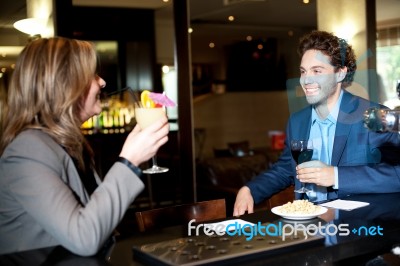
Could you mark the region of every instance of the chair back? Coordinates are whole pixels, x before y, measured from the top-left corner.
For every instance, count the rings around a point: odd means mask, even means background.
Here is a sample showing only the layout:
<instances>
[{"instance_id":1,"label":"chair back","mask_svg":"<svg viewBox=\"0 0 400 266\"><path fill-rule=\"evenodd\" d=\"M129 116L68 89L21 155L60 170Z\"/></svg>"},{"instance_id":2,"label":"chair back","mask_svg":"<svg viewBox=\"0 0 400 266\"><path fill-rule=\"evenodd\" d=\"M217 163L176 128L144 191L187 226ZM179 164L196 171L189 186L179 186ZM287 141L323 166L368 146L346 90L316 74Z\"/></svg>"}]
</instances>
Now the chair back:
<instances>
[{"instance_id":1,"label":"chair back","mask_svg":"<svg viewBox=\"0 0 400 266\"><path fill-rule=\"evenodd\" d=\"M190 220L195 219L196 223L211 220L226 218L226 208L225 199L219 199L215 200L205 201L161 208L138 212L136 212L136 218L140 232L143 232L152 229L157 229L170 226L181 225L189 222Z\"/></svg>"}]
</instances>

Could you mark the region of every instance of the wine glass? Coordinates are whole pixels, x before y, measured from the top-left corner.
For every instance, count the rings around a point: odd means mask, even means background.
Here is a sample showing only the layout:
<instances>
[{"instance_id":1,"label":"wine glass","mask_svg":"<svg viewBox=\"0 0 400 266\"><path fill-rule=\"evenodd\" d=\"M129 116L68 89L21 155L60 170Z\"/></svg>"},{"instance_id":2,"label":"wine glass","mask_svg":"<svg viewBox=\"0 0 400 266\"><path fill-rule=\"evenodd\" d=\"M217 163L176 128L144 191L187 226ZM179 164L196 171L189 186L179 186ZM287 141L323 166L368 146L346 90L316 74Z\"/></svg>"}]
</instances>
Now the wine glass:
<instances>
[{"instance_id":1,"label":"wine glass","mask_svg":"<svg viewBox=\"0 0 400 266\"><path fill-rule=\"evenodd\" d=\"M313 145L312 140L292 140L290 144L291 146L291 153L293 158L297 164L300 164L304 162L309 161L312 159L313 151ZM310 190L305 187L304 183L301 183L301 188L294 191L294 192L299 193L306 193L310 191Z\"/></svg>"},{"instance_id":2,"label":"wine glass","mask_svg":"<svg viewBox=\"0 0 400 266\"><path fill-rule=\"evenodd\" d=\"M163 107L154 107L150 108L148 107L144 107L139 103L135 103L135 117L137 122L140 126L142 129L150 125L165 115L165 108ZM169 169L165 167L162 167L158 166L157 161L156 155L155 154L152 158L152 163L153 163L152 167L142 171L144 172L142 173L148 174L152 174L163 173L169 171Z\"/></svg>"}]
</instances>

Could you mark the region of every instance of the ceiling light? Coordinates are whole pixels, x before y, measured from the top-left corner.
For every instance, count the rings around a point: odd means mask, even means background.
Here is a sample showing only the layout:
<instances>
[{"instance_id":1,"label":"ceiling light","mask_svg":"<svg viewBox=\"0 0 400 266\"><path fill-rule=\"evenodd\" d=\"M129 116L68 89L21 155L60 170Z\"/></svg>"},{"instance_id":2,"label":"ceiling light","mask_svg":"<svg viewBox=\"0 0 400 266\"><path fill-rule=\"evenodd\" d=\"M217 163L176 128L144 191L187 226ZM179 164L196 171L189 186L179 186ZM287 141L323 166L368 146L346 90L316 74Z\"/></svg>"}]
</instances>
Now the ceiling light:
<instances>
[{"instance_id":1,"label":"ceiling light","mask_svg":"<svg viewBox=\"0 0 400 266\"><path fill-rule=\"evenodd\" d=\"M23 50L24 46L0 46L0 53L2 57L17 57L20 53Z\"/></svg>"},{"instance_id":2,"label":"ceiling light","mask_svg":"<svg viewBox=\"0 0 400 266\"><path fill-rule=\"evenodd\" d=\"M232 22L233 21L235 20L235 17L231 15L231 16L228 17L228 20Z\"/></svg>"},{"instance_id":3,"label":"ceiling light","mask_svg":"<svg viewBox=\"0 0 400 266\"><path fill-rule=\"evenodd\" d=\"M169 73L170 69L169 66L165 65L163 66L162 67L162 72L166 74Z\"/></svg>"},{"instance_id":4,"label":"ceiling light","mask_svg":"<svg viewBox=\"0 0 400 266\"><path fill-rule=\"evenodd\" d=\"M14 28L24 33L28 34L32 36L36 35L40 35L44 33L46 29L46 20L37 18L26 18L28 19L23 19L18 21L13 24Z\"/></svg>"}]
</instances>

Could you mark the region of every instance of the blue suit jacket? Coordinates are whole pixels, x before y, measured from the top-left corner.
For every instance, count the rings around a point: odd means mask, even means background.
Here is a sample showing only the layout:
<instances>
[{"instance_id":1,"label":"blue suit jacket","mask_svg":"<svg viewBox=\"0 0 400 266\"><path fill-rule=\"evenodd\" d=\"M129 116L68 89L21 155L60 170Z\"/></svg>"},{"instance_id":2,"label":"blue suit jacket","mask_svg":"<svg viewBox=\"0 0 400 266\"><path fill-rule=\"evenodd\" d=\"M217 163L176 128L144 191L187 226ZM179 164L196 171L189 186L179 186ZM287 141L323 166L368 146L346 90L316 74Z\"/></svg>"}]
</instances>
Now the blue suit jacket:
<instances>
[{"instance_id":1,"label":"blue suit jacket","mask_svg":"<svg viewBox=\"0 0 400 266\"><path fill-rule=\"evenodd\" d=\"M379 105L344 91L337 122L331 164L338 167L339 190L328 187L328 200L353 194L370 193L387 193L400 191L400 138L398 133L380 133L369 131L364 125L363 121L365 109ZM279 159L271 168L257 176L246 184L250 189L255 202L258 203L293 184L297 189L301 185L296 176L295 168L296 164L291 155L289 144L291 139L308 139L311 126L311 105L301 110L291 115L287 124L286 132L285 147ZM295 198L299 199L301 194L295 193Z\"/></svg>"}]
</instances>

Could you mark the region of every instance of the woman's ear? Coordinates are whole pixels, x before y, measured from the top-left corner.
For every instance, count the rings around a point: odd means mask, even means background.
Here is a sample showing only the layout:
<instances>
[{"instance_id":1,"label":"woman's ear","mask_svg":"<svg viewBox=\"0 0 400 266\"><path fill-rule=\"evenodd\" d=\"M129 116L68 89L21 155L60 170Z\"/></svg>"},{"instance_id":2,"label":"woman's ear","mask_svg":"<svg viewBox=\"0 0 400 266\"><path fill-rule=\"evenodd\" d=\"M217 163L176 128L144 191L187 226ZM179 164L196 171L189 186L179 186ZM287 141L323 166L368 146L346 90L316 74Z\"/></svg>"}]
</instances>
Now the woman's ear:
<instances>
[{"instance_id":1,"label":"woman's ear","mask_svg":"<svg viewBox=\"0 0 400 266\"><path fill-rule=\"evenodd\" d=\"M340 67L337 73L337 82L342 82L344 79L347 73L347 67L342 67L341 69Z\"/></svg>"}]
</instances>

